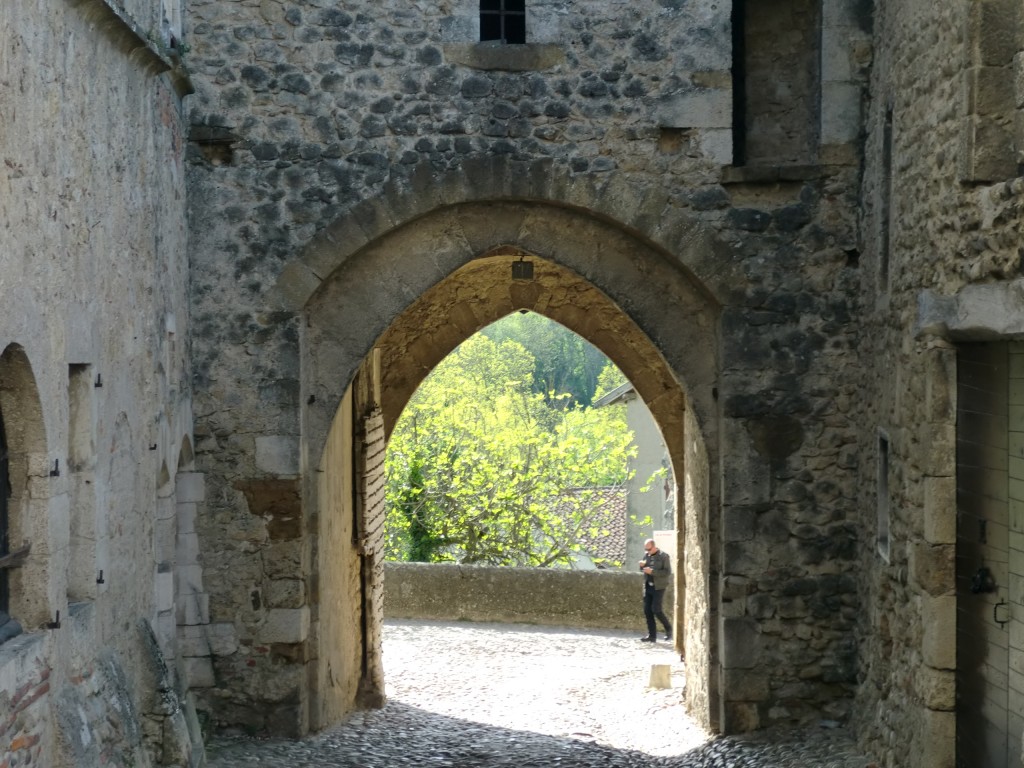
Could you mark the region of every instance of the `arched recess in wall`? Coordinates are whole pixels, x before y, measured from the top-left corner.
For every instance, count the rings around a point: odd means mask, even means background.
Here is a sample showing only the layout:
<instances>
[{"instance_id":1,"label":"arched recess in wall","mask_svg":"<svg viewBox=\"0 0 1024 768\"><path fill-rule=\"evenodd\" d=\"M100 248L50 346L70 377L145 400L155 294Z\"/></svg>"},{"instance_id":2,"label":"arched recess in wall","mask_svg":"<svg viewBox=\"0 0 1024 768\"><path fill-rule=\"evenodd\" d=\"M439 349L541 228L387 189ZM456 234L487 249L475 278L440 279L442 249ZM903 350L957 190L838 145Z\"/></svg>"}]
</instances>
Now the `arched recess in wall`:
<instances>
[{"instance_id":1,"label":"arched recess in wall","mask_svg":"<svg viewBox=\"0 0 1024 768\"><path fill-rule=\"evenodd\" d=\"M547 315L595 344L623 370L653 413L668 446L679 484L693 473L689 463L703 463L702 482L692 483L679 497L690 499L685 540L676 544L696 573L687 577L686 629L688 668L694 676L689 704L700 720L713 726L716 701L713 642L709 621L708 583L711 555L708 515L714 493L707 479L717 451L714 393L717 374L718 304L707 289L678 260L626 228L592 212L535 201L490 200L442 207L383 234L344 260L302 302L306 318L302 349L303 451L315 472L306 475L303 493L309 518L320 523L313 535L320 603L314 607L321 671L313 683L310 723L314 728L339 718L374 682L374 636L365 634L368 577L365 562L369 523L350 502L360 496L355 472L360 447L352 438L376 417L381 436L388 432L422 378L458 344L484 326L519 308ZM362 379L379 378L379 412L368 415L363 407L371 399L347 386L362 366ZM534 280L512 280L511 265L522 258L534 262Z\"/></svg>"},{"instance_id":2,"label":"arched recess in wall","mask_svg":"<svg viewBox=\"0 0 1024 768\"><path fill-rule=\"evenodd\" d=\"M7 493L7 525L8 547L11 552L30 548L27 554L15 568L7 569L8 604L10 616L27 629L35 628L52 618L49 570L49 559L45 555L49 547L49 524L46 494L30 492L30 484L49 482L50 465L46 448L45 428L36 380L26 353L20 345L10 343L0 356L0 416L3 420L7 451L8 487L1 490Z\"/></svg>"}]
</instances>

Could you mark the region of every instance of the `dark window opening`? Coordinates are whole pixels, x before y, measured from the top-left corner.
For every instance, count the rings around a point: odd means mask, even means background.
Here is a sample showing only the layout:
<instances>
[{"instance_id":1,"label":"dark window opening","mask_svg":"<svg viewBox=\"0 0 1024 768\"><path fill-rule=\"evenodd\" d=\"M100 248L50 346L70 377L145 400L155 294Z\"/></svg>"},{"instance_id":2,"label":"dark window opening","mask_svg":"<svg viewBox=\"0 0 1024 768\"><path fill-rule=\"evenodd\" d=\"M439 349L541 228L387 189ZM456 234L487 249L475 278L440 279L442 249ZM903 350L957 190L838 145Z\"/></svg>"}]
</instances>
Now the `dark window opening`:
<instances>
[{"instance_id":1,"label":"dark window opening","mask_svg":"<svg viewBox=\"0 0 1024 768\"><path fill-rule=\"evenodd\" d=\"M0 417L0 559L10 553L8 503L10 495L9 470L8 450L2 417ZM0 641L4 638L5 625L11 623L9 612L9 573L7 568L0 567Z\"/></svg>"},{"instance_id":2,"label":"dark window opening","mask_svg":"<svg viewBox=\"0 0 1024 768\"><path fill-rule=\"evenodd\" d=\"M880 289L883 293L888 292L890 279L890 238L892 214L893 154L893 110L890 106L886 112L884 120L882 142L882 184L879 203L881 209L879 213L879 273Z\"/></svg>"},{"instance_id":3,"label":"dark window opening","mask_svg":"<svg viewBox=\"0 0 1024 768\"><path fill-rule=\"evenodd\" d=\"M525 24L525 0L480 0L480 41L499 41L506 44L522 44L526 43Z\"/></svg>"},{"instance_id":4,"label":"dark window opening","mask_svg":"<svg viewBox=\"0 0 1024 768\"><path fill-rule=\"evenodd\" d=\"M879 555L888 563L890 559L890 497L889 493L890 449L888 436L879 431L878 438L877 471L877 524L876 545Z\"/></svg>"}]
</instances>

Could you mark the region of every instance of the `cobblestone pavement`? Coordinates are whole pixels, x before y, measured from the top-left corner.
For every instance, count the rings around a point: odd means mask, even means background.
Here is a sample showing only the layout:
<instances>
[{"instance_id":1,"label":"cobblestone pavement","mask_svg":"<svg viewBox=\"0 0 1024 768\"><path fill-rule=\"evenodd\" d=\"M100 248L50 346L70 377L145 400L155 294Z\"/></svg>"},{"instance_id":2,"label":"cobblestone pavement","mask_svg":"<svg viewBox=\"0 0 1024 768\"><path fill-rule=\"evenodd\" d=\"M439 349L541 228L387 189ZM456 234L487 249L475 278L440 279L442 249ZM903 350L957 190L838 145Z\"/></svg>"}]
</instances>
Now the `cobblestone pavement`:
<instances>
[{"instance_id":1,"label":"cobblestone pavement","mask_svg":"<svg viewBox=\"0 0 1024 768\"><path fill-rule=\"evenodd\" d=\"M683 665L667 643L641 644L637 634L515 625L388 621L384 632L384 660L388 702L384 709L357 713L340 725L301 741L222 735L208 746L209 768L272 766L279 768L397 768L431 766L442 768L486 768L490 766L563 766L577 768L874 768L874 762L857 753L847 733L826 723L803 731L761 733L753 736L711 739L685 716L682 703ZM653 664L669 665L672 687L662 690L648 687Z\"/></svg>"}]
</instances>

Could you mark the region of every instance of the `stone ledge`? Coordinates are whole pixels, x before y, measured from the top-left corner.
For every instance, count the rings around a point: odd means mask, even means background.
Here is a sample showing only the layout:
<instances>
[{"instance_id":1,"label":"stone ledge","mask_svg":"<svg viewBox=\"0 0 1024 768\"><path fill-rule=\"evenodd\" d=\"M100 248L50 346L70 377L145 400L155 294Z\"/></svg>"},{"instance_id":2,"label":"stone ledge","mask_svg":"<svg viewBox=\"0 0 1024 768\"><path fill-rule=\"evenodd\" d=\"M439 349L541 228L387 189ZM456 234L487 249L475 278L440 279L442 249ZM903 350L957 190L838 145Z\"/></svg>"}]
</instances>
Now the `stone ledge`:
<instances>
[{"instance_id":1,"label":"stone ledge","mask_svg":"<svg viewBox=\"0 0 1024 768\"><path fill-rule=\"evenodd\" d=\"M448 61L475 69L491 71L539 71L549 69L565 61L565 52L560 45L532 43L513 45L491 42L471 44L447 44L443 47L445 57Z\"/></svg>"},{"instance_id":2,"label":"stone ledge","mask_svg":"<svg viewBox=\"0 0 1024 768\"><path fill-rule=\"evenodd\" d=\"M68 0L71 5L81 8L88 21L96 25L99 30L110 37L123 53L139 63L150 73L156 75L168 73L179 99L195 92L189 75L180 58L180 51L168 49L149 37L134 18L114 0Z\"/></svg>"},{"instance_id":3,"label":"stone ledge","mask_svg":"<svg viewBox=\"0 0 1024 768\"><path fill-rule=\"evenodd\" d=\"M825 175L823 167L819 165L791 165L777 166L752 165L723 168L722 185L735 184L774 183L779 182L805 181L819 179Z\"/></svg>"}]
</instances>

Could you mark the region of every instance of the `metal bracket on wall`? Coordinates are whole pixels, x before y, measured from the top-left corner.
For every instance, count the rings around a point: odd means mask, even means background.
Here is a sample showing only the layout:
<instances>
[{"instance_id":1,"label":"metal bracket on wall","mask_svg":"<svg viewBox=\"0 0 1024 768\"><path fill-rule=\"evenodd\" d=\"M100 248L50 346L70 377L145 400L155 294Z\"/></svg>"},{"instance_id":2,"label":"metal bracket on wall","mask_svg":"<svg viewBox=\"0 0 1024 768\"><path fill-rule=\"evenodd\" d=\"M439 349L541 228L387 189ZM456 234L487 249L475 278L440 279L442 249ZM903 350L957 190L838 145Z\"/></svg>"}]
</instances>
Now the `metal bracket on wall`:
<instances>
[{"instance_id":1,"label":"metal bracket on wall","mask_svg":"<svg viewBox=\"0 0 1024 768\"><path fill-rule=\"evenodd\" d=\"M1006 601L1002 600L993 606L993 621L1002 627L1009 622L1009 615L1008 611L1004 614L1007 618L999 619L1000 612L1000 608L1009 608L1009 605Z\"/></svg>"}]
</instances>

